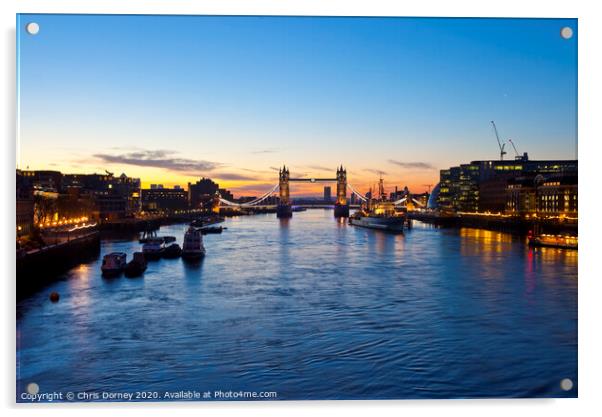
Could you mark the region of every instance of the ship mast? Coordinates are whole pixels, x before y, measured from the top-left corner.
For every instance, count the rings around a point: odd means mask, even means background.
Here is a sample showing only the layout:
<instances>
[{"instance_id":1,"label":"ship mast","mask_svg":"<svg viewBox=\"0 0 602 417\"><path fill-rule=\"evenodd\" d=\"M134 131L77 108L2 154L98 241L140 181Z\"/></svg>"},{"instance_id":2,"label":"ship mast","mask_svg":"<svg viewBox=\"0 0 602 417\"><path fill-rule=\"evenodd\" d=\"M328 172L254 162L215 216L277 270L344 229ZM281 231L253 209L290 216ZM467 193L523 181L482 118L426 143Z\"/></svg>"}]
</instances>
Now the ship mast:
<instances>
[{"instance_id":1,"label":"ship mast","mask_svg":"<svg viewBox=\"0 0 602 417\"><path fill-rule=\"evenodd\" d=\"M384 181L381 174L379 182L379 197L380 201L385 201L386 199L386 197L384 189Z\"/></svg>"}]
</instances>

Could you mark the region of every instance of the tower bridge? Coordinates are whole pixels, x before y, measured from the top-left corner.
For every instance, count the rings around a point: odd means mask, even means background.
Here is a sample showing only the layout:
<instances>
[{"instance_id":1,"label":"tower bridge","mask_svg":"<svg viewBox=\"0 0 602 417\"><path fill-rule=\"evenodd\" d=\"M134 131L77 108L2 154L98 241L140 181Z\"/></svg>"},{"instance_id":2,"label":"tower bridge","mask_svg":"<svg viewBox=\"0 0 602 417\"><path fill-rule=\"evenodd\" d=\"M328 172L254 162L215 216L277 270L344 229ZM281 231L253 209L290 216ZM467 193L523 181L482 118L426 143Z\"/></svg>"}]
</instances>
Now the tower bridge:
<instances>
[{"instance_id":1,"label":"tower bridge","mask_svg":"<svg viewBox=\"0 0 602 417\"><path fill-rule=\"evenodd\" d=\"M243 203L237 203L224 199L220 194L216 195L216 204L218 208L220 204L244 208L259 207L262 202L272 195L278 190L279 200L277 207L277 217L282 218L288 218L292 217L292 201L290 195L290 182L312 183L323 182L336 182L337 186L336 191L336 201L334 205L334 216L338 218L345 217L349 217L349 204L347 198L347 189L358 197L360 201L367 202L367 198L359 193L347 180L347 174L346 170L342 165L337 168L335 177L331 178L291 178L289 169L284 165L279 171L279 181L271 189L261 196L251 201ZM415 204L420 206L420 203L408 195L392 203L396 205L405 204L409 206Z\"/></svg>"},{"instance_id":2,"label":"tower bridge","mask_svg":"<svg viewBox=\"0 0 602 417\"><path fill-rule=\"evenodd\" d=\"M346 171L341 165L336 172L336 178L290 178L290 173L286 166L279 170L279 194L280 200L277 209L277 217L282 218L292 217L292 206L290 196L290 190L289 186L290 182L308 182L312 183L321 182L337 182L337 197L334 212L335 217L349 217L349 207L346 196L347 182Z\"/></svg>"}]
</instances>

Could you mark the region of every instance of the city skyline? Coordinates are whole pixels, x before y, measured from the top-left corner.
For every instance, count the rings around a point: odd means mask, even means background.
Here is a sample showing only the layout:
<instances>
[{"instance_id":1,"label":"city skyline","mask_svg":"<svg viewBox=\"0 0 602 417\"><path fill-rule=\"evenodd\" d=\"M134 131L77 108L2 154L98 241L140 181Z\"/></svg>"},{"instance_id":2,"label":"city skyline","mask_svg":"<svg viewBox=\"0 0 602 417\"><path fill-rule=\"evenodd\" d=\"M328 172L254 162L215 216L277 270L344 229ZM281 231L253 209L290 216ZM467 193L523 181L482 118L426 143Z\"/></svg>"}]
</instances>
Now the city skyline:
<instances>
[{"instance_id":1,"label":"city skyline","mask_svg":"<svg viewBox=\"0 0 602 417\"><path fill-rule=\"evenodd\" d=\"M16 325L16 403L77 402L257 401L579 398L579 253L579 162L577 158L577 19L332 17L17 14L17 134L14 213Z\"/></svg>"},{"instance_id":2,"label":"city skyline","mask_svg":"<svg viewBox=\"0 0 602 417\"><path fill-rule=\"evenodd\" d=\"M363 190L376 182L381 172L387 183L422 192L439 181L439 170L474 160L497 159L499 152L489 120L495 119L503 139L513 139L521 153L526 150L533 159L576 159L577 24L575 19L464 19L245 17L159 16L19 15L19 86L18 167L88 173L110 171L140 178L145 189L152 183L184 186L205 176L238 195L262 194L277 182L279 168L285 163L295 177L332 177L338 165L346 166L350 183ZM321 194L323 184L294 184L292 195ZM40 24L40 33L32 37L23 30L26 23L34 20ZM567 41L560 36L560 28L570 26L576 35ZM509 147L507 159L513 159L513 150Z\"/></svg>"}]
</instances>

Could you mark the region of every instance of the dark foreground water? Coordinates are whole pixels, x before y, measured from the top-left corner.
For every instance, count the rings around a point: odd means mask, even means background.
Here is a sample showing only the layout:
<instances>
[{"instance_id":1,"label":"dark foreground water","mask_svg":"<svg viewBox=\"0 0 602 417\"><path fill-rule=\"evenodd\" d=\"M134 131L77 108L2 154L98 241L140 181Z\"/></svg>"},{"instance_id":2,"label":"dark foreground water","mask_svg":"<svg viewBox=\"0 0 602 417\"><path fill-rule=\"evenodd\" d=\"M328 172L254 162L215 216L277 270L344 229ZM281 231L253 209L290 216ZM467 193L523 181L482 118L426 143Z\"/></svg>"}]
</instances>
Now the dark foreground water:
<instances>
[{"instance_id":1,"label":"dark foreground water","mask_svg":"<svg viewBox=\"0 0 602 417\"><path fill-rule=\"evenodd\" d=\"M231 391L277 392L277 399L342 399L488 397L572 397L577 395L577 251L550 249L529 249L521 240L506 234L472 229L435 229L419 223L403 236L353 227L336 221L331 210L310 210L295 214L290 221L278 221L273 214L227 219L223 235L206 235L207 256L201 264L186 264L181 259L151 262L143 278L102 279L99 260L73 269L60 281L17 305L17 401L25 401L21 395L31 381L39 385L39 393L51 392L132 393L144 391L162 401L168 391ZM101 255L115 250L129 253L141 249L136 239L103 241ZM182 238L186 225L163 227L160 232ZM570 378L575 384L567 393L560 388L562 378ZM51 290L61 293L60 302L53 304L47 299Z\"/></svg>"}]
</instances>

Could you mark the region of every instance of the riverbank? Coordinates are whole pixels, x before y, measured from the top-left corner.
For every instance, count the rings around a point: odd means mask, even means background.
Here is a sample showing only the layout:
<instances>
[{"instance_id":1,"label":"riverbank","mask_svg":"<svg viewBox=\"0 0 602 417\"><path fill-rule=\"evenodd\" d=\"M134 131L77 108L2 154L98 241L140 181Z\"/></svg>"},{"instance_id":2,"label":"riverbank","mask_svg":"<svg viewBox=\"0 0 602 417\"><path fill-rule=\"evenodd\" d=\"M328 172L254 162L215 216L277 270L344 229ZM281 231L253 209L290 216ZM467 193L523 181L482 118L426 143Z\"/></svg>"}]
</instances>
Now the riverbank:
<instances>
[{"instance_id":1,"label":"riverbank","mask_svg":"<svg viewBox=\"0 0 602 417\"><path fill-rule=\"evenodd\" d=\"M41 248L28 251L18 251L16 257L16 279L17 299L21 299L39 290L45 286L55 281L60 274L79 264L93 260L98 257L100 249L100 232L95 230L72 239L53 244L47 245Z\"/></svg>"},{"instance_id":2,"label":"riverbank","mask_svg":"<svg viewBox=\"0 0 602 417\"><path fill-rule=\"evenodd\" d=\"M162 226L181 223L190 222L207 218L214 218L216 215L212 213L191 212L193 213L174 213L158 215L150 215L145 217L120 219L104 221L100 224L100 230L106 232L145 232L156 230ZM226 207L220 209L219 216L226 217L232 217L262 214L275 213L276 208L264 207L243 209L237 208ZM210 222L215 224L215 221Z\"/></svg>"},{"instance_id":3,"label":"riverbank","mask_svg":"<svg viewBox=\"0 0 602 417\"><path fill-rule=\"evenodd\" d=\"M16 266L17 300L21 299L36 292L59 279L61 274L78 265L93 261L99 257L101 240L110 239L116 237L126 237L137 242L141 232L154 233L163 226L188 223L193 219L203 219L207 226L224 220L220 217L213 215L200 216L197 212L183 215L173 215L150 218L131 218L104 222L89 231L75 235L66 230L44 230L44 246L29 250L16 250Z\"/></svg>"},{"instance_id":4,"label":"riverbank","mask_svg":"<svg viewBox=\"0 0 602 417\"><path fill-rule=\"evenodd\" d=\"M576 221L572 222L562 222L546 219L528 219L502 215L474 214L463 214L444 216L428 213L411 212L407 215L411 220L416 220L442 227L462 227L482 229L517 234L526 236L531 232L558 234L567 234L573 236L578 236L578 225Z\"/></svg>"}]
</instances>

